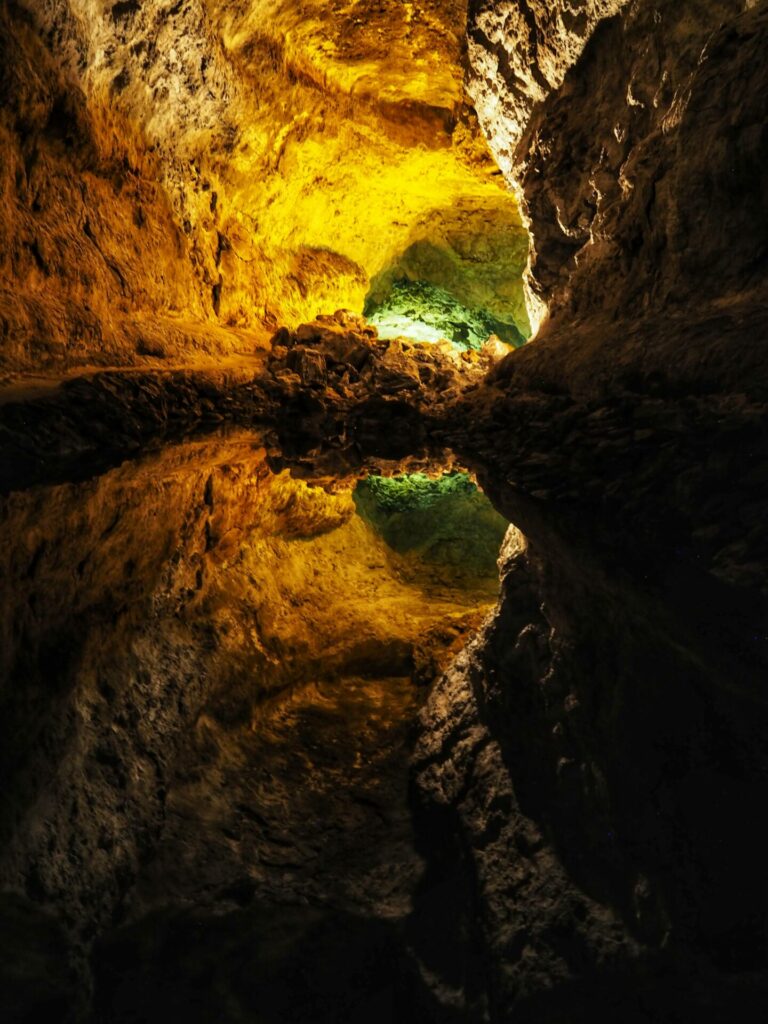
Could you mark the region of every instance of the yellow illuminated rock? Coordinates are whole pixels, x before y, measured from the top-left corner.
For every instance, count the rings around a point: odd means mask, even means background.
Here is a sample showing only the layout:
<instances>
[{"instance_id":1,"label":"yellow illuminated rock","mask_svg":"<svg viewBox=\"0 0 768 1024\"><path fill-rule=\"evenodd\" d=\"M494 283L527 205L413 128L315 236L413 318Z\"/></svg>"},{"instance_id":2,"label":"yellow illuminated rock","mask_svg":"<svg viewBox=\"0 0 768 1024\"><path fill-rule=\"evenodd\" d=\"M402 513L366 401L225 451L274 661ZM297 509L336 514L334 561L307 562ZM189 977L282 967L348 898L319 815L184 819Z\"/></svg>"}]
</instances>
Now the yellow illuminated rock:
<instances>
[{"instance_id":1,"label":"yellow illuminated rock","mask_svg":"<svg viewBox=\"0 0 768 1024\"><path fill-rule=\"evenodd\" d=\"M357 513L349 489L333 494L269 470L264 453L248 435L169 447L160 454L120 468L84 484L43 488L13 495L4 509L5 541L0 547L2 578L20 580L15 592L4 591L0 671L6 675L18 652L18 637L42 624L56 632L73 613L95 624L83 655L83 675L78 698L83 715L103 699L92 687L97 676L117 693L130 686L137 659L168 679L179 673L180 686L192 660L196 676L211 686L210 714L248 719L268 695L308 682L352 676L429 678L448 660L494 603L499 580L485 567L467 570L451 561L422 561L418 553L398 553ZM44 597L31 599L40 578L50 581ZM83 558L87 539L95 535L102 541ZM21 581L27 564L37 567Z\"/></svg>"},{"instance_id":2,"label":"yellow illuminated rock","mask_svg":"<svg viewBox=\"0 0 768 1024\"><path fill-rule=\"evenodd\" d=\"M35 0L21 0L18 15L2 15L15 52L5 89L0 129L9 159L1 172L6 208L0 232L0 256L16 281L14 291L0 291L0 309L8 325L0 358L8 367L133 361L149 357L188 358L254 350L277 323L293 325L341 307L360 312L372 284L380 290L395 276L419 277L452 289L462 301L528 325L520 277L527 258L527 237L514 202L488 151L463 90L464 5L452 0L405 3L383 0L346 3L198 0L170 7L157 0L71 0L42 8Z\"/></svg>"}]
</instances>

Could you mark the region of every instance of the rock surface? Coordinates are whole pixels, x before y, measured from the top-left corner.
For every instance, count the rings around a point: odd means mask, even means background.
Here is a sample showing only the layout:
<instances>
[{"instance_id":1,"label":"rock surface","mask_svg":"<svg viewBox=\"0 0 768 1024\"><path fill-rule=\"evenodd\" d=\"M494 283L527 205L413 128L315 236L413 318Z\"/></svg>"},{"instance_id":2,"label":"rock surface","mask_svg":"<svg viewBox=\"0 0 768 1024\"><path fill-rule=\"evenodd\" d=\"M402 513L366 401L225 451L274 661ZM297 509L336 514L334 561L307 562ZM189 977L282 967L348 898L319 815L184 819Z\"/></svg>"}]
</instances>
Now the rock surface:
<instances>
[{"instance_id":1,"label":"rock surface","mask_svg":"<svg viewBox=\"0 0 768 1024\"><path fill-rule=\"evenodd\" d=\"M376 921L404 917L417 858L408 839L406 744L423 682L440 670L494 601L494 577L418 572L357 516L349 492L333 495L270 471L255 434L227 438L172 445L85 482L15 492L3 504L2 770L17 782L4 793L1 818L2 940L7 944L20 921L24 935L3 968L3 983L19 1016L61 1005L61 1019L79 1018L89 1002L87 957L93 939L127 915L195 904L216 915L244 884L278 928L281 900L319 907L295 927L315 929L326 908L360 918L378 943ZM403 881L388 882L387 852L382 849L378 905L364 852L355 883L345 869L334 882L334 856L358 857L355 835L343 844L351 821L361 836L378 829L402 861ZM327 846L324 883L310 862L292 897L277 853L303 861L312 835ZM300 753L303 743L327 750L314 765ZM396 951L402 945L382 923L380 940ZM279 832L274 845L262 829L269 818ZM243 847L231 846L233 830L243 832ZM298 748L288 740L298 729L306 738ZM123 1000L108 1020L129 1011ZM138 896L127 898L141 877Z\"/></svg>"},{"instance_id":2,"label":"rock surface","mask_svg":"<svg viewBox=\"0 0 768 1024\"><path fill-rule=\"evenodd\" d=\"M574 320L604 314L618 320L642 317L664 309L683 311L685 316L727 310L734 302L764 291L766 198L761 170L766 157L764 68L758 57L766 41L765 5L733 0L665 6L642 2L584 3L576 13L567 6L512 1L499 4L474 3L470 15L471 92L494 153L520 193L533 238L531 285L556 320L571 328Z\"/></svg>"},{"instance_id":3,"label":"rock surface","mask_svg":"<svg viewBox=\"0 0 768 1024\"><path fill-rule=\"evenodd\" d=\"M194 362L204 357L257 351L279 323L297 324L343 305L361 311L370 283L414 247L430 251L428 277L506 318L526 320L520 279L528 241L514 201L497 173L462 87L464 11L456 0L424 0L405 6L395 0L346 3L198 0L181 3L90 0L14 0L0 14L0 141L5 152L0 174L3 214L0 220L0 373L88 365L132 365L158 359Z\"/></svg>"},{"instance_id":4,"label":"rock surface","mask_svg":"<svg viewBox=\"0 0 768 1024\"><path fill-rule=\"evenodd\" d=\"M328 949L331 975L405 981L405 1003L420 1019L553 1022L763 1019L766 993L766 844L758 824L766 793L768 717L763 689L768 666L765 297L765 3L542 3L470 4L471 89L485 129L533 231L530 286L550 314L533 343L499 360L493 345L475 353L381 338L359 318L344 312L294 326L329 277L363 293L355 265L290 238L307 296L281 294L287 321L262 356L226 365L95 373L34 390L16 380L0 406L3 486L3 750L10 786L3 809L4 919L24 935L29 958L7 989L51 1012L77 1011L91 940L101 934L99 1014L143 1013L139 979L149 977L163 1013L155 954L163 950L185 994L219 963L210 942L267 965L271 948ZM489 591L439 593L433 577L417 595L406 570L354 520L348 488L362 472L472 470L497 509L516 526L503 555L501 601L493 617L436 684L421 714L412 780L415 850L396 862L397 922L360 924L346 901L372 862L359 860L347 886L299 872L284 891L338 901L315 916L301 907L275 932L274 824L261 789L255 823L236 803L251 783L236 774L245 757L284 759L283 729L300 729L329 698L322 666L359 686L361 662L377 684L359 698L365 713L398 662L391 717L367 733L375 746L395 720L406 677L460 646ZM251 47L256 7L185 4L166 23L211 46L211 92L177 100L191 127L178 146L223 145L227 120L208 117L231 87L226 69L266 58L283 68L263 101L269 107L288 75L291 97L313 95L310 118L268 138L287 177L323 134L312 119L330 93L353 100L357 131L431 139L427 162L444 150L459 79L435 73L404 20L413 5L398 5L395 50L425 61L409 98L386 76L375 86L386 53L370 48L377 20L358 37L340 7L332 61L320 56L319 7L275 6L274 32L290 27L283 50ZM48 255L31 238L8 263L23 299L34 291L40 338L53 337L44 310L86 286L42 278ZM50 94L25 138L40 139L41 180L69 195L72 154ZM82 268L107 306L119 292L119 276L65 233L63 267ZM255 997L242 973L222 971L217 989L233 1023L252 1011ZM7 66L31 67L41 52L39 22L13 13L11 37L24 52ZM22 192L38 167L11 123L9 183ZM185 810L201 790L216 794L198 846L185 847ZM293 806L286 850L304 851L303 802L275 783L276 801ZM157 907L163 878L181 861L175 897L199 901L190 911ZM170 233L179 213L172 187L158 194L153 230ZM72 61L70 5L42 9ZM117 118L143 105L144 79L118 84ZM85 47L87 113L109 77ZM297 975L281 960L273 992L278 1020ZM386 1000L347 1008L371 1019L404 1011ZM312 737L333 740L343 711L335 704ZM329 161L350 141L331 111ZM150 17L155 5L114 5L116 20ZM371 607L376 587L390 595L386 633ZM213 178L202 172L195 202L212 210ZM233 232L215 244L222 267L236 258ZM95 330L83 346L89 357L114 351ZM156 165L178 186L178 166L160 146ZM339 935L359 936L350 968ZM254 882L237 843L260 859ZM456 34L434 51L459 59ZM126 286L125 309L132 312L140 284ZM394 845L409 832L401 803ZM385 263L414 240L405 230ZM122 223L117 196L104 223ZM145 345L170 335L159 320ZM192 279L171 259L182 292ZM188 941L202 960L178 958ZM304 477L337 493L303 489ZM324 850L342 850L320 829ZM226 284L216 300L228 316ZM11 358L30 360L25 341Z\"/></svg>"},{"instance_id":5,"label":"rock surface","mask_svg":"<svg viewBox=\"0 0 768 1024\"><path fill-rule=\"evenodd\" d=\"M381 340L363 318L342 310L291 330L282 327L273 337L269 354L200 368L115 370L73 375L62 381L47 381L45 387L15 385L0 393L0 493L32 485L82 479L167 441L234 427L275 427L275 464L289 457L294 471L334 486L355 480L363 467L420 468L431 464L427 446L439 449L446 411L464 390L477 387L504 347L491 341L478 351L460 353L450 344L411 343L404 339ZM435 465L450 469L451 455L443 450Z\"/></svg>"},{"instance_id":6,"label":"rock surface","mask_svg":"<svg viewBox=\"0 0 768 1024\"><path fill-rule=\"evenodd\" d=\"M559 5L507 4L473 4L470 23L473 94L493 148L520 190L532 230L532 285L551 313L533 344L506 357L463 405L446 438L504 514L526 534L529 549L506 562L502 601L493 624L439 684L426 712L417 771L434 863L448 871L438 849L453 843L452 884L459 921L476 919L474 964L485 963L474 1006L494 1020L721 1019L735 1011L752 1020L764 1000L766 909L761 865L767 852L748 825L764 794L766 711L762 686L768 662L765 576L766 325L763 312L765 207L760 171L765 92L754 48L765 44L766 12L762 4L679 4L669 9L636 1L597 25L585 4L575 49L562 34ZM522 18L541 55L538 96L515 72ZM559 73L545 70L554 52Z\"/></svg>"}]
</instances>

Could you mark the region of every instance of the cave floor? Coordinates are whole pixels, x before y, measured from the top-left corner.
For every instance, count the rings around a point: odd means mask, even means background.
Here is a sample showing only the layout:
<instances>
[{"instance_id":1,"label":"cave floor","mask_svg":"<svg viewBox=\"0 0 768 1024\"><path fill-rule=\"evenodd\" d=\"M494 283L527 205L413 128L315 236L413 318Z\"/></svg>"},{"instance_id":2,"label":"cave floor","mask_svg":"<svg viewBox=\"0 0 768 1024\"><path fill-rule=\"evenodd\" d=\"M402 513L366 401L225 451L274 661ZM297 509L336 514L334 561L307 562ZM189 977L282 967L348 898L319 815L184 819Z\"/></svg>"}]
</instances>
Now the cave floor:
<instances>
[{"instance_id":1,"label":"cave floor","mask_svg":"<svg viewBox=\"0 0 768 1024\"><path fill-rule=\"evenodd\" d=\"M127 899L126 923L105 938L95 952L97 1021L180 1021L440 1021L448 1019L424 984L406 941L406 923L423 865L415 848L408 790L409 738L426 690L405 677L379 679L348 678L311 684L270 701L250 728L226 732L209 719L200 721L194 739L194 753L168 793L164 836Z\"/></svg>"}]
</instances>

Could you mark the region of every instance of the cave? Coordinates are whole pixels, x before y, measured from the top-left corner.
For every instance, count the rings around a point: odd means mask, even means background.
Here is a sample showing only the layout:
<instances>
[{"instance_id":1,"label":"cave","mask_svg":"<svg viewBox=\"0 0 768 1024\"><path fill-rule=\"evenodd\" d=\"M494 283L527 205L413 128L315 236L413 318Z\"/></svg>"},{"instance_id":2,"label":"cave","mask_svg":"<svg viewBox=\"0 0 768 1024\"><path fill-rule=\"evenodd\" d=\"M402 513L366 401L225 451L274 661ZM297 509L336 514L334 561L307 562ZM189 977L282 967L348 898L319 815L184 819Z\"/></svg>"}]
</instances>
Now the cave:
<instances>
[{"instance_id":1,"label":"cave","mask_svg":"<svg viewBox=\"0 0 768 1024\"><path fill-rule=\"evenodd\" d=\"M667 1024L764 1020L768 1011L768 848L760 809L768 798L768 583L768 77L768 4L762 0L101 0L7 0L0 10L0 915L0 1020L14 1024Z\"/></svg>"}]
</instances>

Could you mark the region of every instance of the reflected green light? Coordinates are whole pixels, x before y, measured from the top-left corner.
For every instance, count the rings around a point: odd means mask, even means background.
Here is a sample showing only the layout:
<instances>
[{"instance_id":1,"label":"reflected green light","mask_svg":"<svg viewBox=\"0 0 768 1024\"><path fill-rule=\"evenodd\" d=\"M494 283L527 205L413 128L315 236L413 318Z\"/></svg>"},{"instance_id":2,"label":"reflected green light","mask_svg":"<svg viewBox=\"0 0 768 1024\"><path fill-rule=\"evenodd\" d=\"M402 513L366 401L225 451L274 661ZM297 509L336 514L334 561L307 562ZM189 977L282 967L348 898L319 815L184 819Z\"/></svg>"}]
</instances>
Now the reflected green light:
<instances>
[{"instance_id":1,"label":"reflected green light","mask_svg":"<svg viewBox=\"0 0 768 1024\"><path fill-rule=\"evenodd\" d=\"M471 575L497 579L496 561L501 543L508 524L495 510L488 499L477 487L466 473L449 473L435 479L419 473L388 478L372 476L360 482L355 489L354 498L358 513L378 532L392 549L403 554L413 554L430 564L450 566Z\"/></svg>"}]
</instances>

